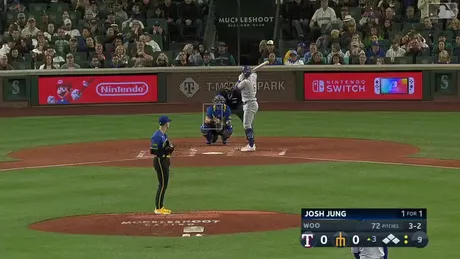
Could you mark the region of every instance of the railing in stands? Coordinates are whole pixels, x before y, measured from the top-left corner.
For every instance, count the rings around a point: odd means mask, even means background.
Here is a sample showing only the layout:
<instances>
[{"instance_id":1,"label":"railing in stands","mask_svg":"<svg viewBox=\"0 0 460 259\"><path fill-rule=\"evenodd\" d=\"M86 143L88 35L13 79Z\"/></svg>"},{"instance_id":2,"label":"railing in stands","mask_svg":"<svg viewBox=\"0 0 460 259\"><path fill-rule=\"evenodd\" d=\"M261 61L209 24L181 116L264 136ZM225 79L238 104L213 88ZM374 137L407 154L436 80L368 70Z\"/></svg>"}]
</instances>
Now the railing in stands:
<instances>
[{"instance_id":1,"label":"railing in stands","mask_svg":"<svg viewBox=\"0 0 460 259\"><path fill-rule=\"evenodd\" d=\"M204 44L207 49L208 49L213 46L214 46L214 43L216 36L215 15L215 0L210 0L208 4L209 8L208 13L205 30Z\"/></svg>"}]
</instances>

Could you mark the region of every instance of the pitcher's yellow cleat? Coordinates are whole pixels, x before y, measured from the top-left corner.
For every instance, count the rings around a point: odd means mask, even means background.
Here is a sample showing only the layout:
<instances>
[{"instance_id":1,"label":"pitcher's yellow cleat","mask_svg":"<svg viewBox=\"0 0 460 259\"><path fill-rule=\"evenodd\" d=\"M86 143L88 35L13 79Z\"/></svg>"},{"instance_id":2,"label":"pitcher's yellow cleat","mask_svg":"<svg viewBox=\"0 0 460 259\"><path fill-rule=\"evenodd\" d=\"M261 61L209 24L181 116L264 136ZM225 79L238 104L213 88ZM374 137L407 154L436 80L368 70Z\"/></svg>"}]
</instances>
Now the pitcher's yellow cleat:
<instances>
[{"instance_id":1,"label":"pitcher's yellow cleat","mask_svg":"<svg viewBox=\"0 0 460 259\"><path fill-rule=\"evenodd\" d=\"M156 214L160 214L164 215L171 214L172 211L163 207L164 208L159 209L155 209L154 212Z\"/></svg>"}]
</instances>

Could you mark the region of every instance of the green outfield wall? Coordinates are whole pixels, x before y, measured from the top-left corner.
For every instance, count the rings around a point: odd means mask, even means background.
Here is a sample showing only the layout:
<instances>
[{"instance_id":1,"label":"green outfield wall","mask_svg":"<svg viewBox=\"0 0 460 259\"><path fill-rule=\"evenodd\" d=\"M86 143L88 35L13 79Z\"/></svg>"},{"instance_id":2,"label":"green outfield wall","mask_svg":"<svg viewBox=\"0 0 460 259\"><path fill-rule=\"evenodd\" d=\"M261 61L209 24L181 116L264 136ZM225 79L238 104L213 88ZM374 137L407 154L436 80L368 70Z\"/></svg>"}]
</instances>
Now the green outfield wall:
<instances>
[{"instance_id":1,"label":"green outfield wall","mask_svg":"<svg viewBox=\"0 0 460 259\"><path fill-rule=\"evenodd\" d=\"M13 107L59 105L108 104L127 103L208 103L217 92L235 84L240 73L240 67L191 67L185 68L172 67L168 68L81 69L77 70L24 70L0 71L1 81L0 106ZM258 91L258 99L265 102L310 101L360 101L403 100L428 101L441 96L460 97L458 88L460 84L459 65L399 65L383 66L367 65L363 66L351 65L336 66L323 65L321 66L266 66L257 71L258 79L254 86Z\"/></svg>"}]
</instances>

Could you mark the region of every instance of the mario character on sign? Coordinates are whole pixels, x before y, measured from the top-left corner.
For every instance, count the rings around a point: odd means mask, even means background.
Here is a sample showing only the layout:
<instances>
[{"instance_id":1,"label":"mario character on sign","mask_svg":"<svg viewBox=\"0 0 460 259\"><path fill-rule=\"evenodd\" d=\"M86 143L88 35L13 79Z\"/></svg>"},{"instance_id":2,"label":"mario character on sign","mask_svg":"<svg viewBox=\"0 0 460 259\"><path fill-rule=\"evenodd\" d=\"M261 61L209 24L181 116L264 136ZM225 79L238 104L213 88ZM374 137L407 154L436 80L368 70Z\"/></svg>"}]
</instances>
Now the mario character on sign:
<instances>
[{"instance_id":1,"label":"mario character on sign","mask_svg":"<svg viewBox=\"0 0 460 259\"><path fill-rule=\"evenodd\" d=\"M60 79L57 83L57 95L55 96L49 96L47 100L48 105L49 104L71 104L75 101L78 101L81 97L83 93L84 90L88 87L92 80L90 81L82 81L82 88L80 89L74 89L71 83L65 83L64 81Z\"/></svg>"}]
</instances>

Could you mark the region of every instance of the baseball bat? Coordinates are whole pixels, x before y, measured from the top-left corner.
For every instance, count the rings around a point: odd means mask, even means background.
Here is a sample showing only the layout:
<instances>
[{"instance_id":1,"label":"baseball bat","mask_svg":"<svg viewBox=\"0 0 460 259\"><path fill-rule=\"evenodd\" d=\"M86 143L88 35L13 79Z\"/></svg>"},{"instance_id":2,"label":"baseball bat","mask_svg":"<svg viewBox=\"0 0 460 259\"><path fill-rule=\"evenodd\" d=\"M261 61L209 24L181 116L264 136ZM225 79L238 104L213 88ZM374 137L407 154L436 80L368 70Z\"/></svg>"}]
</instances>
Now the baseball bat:
<instances>
[{"instance_id":1,"label":"baseball bat","mask_svg":"<svg viewBox=\"0 0 460 259\"><path fill-rule=\"evenodd\" d=\"M251 72L255 72L260 68L270 63L268 62L270 61L266 61L262 63L252 69Z\"/></svg>"}]
</instances>

